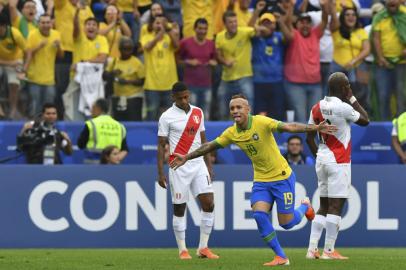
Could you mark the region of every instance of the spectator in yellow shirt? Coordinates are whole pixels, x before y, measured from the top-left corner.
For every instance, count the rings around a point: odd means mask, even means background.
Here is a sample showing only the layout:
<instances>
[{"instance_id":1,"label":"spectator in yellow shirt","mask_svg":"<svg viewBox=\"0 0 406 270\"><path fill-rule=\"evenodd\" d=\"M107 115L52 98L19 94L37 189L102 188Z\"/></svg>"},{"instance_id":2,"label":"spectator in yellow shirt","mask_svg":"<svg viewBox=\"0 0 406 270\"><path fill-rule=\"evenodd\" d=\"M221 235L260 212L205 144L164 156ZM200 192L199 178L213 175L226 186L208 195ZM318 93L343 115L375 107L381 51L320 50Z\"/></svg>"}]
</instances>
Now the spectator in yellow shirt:
<instances>
[{"instance_id":1,"label":"spectator in yellow shirt","mask_svg":"<svg viewBox=\"0 0 406 270\"><path fill-rule=\"evenodd\" d=\"M56 84L57 92L56 103L58 107L63 107L62 99L61 98L68 86L70 79L69 75L73 59L74 44L73 37L73 22L77 8L79 8L79 19L80 25L84 25L85 20L94 16L92 11L86 1L72 0L47 0L48 8L50 10L50 5L54 7L55 22L54 23L55 29L61 33L61 40L62 48L64 51L64 59L58 59L56 65ZM84 34L82 28L81 32ZM63 113L59 114L63 116Z\"/></svg>"},{"instance_id":2,"label":"spectator in yellow shirt","mask_svg":"<svg viewBox=\"0 0 406 270\"><path fill-rule=\"evenodd\" d=\"M12 118L17 118L17 105L19 93L20 80L18 78L19 73L22 72L23 66L23 54L25 50L25 42L24 38L19 31L15 28L10 26L8 19L4 14L0 14L0 76L4 75L7 77L9 92L9 102L11 107L9 116ZM0 107L0 117L5 116L3 111Z\"/></svg>"},{"instance_id":3,"label":"spectator in yellow shirt","mask_svg":"<svg viewBox=\"0 0 406 270\"><path fill-rule=\"evenodd\" d=\"M28 37L27 42L27 53L25 67L27 71L28 87L31 98L31 115L35 116L40 113L44 103L53 103L56 95L55 88L55 78L54 74L55 68L55 61L56 57L61 58L63 57L63 51L61 47L61 37L58 31L51 29L52 27L51 17L46 14L40 16L39 20L38 29L32 31Z\"/></svg>"},{"instance_id":4,"label":"spectator in yellow shirt","mask_svg":"<svg viewBox=\"0 0 406 270\"><path fill-rule=\"evenodd\" d=\"M109 55L111 57L116 58L120 56L119 45L120 40L122 36L131 37L131 30L125 21L120 17L120 13L118 8L113 5L108 5L105 11L105 22L101 23L100 26L99 34L106 36L109 43L110 50Z\"/></svg>"},{"instance_id":5,"label":"spectator in yellow shirt","mask_svg":"<svg viewBox=\"0 0 406 270\"><path fill-rule=\"evenodd\" d=\"M390 109L390 97L394 91L397 101L397 114L403 113L406 109L406 45L406 22L406 9L401 0L386 0L385 9L374 16L372 25L373 41L375 56L378 66L376 70L376 82L379 95L380 106L380 110L382 120L390 120L391 116Z\"/></svg>"},{"instance_id":6,"label":"spectator in yellow shirt","mask_svg":"<svg viewBox=\"0 0 406 270\"><path fill-rule=\"evenodd\" d=\"M172 85L179 80L178 79L175 57L175 52L179 45L179 30L176 24L168 24L166 17L162 16L156 16L153 20L152 28L153 32L152 33L148 33L141 38L141 43L144 49L144 53L146 73L146 77L144 86L146 98L147 110L147 119L152 121L154 120L158 120L160 113L167 109L170 105L170 96Z\"/></svg>"},{"instance_id":7,"label":"spectator in yellow shirt","mask_svg":"<svg viewBox=\"0 0 406 270\"><path fill-rule=\"evenodd\" d=\"M330 66L330 73L338 72L342 72L346 74L356 97L364 108L368 108L368 96L369 98L368 88L361 84L360 80L357 76L356 70L361 68L360 66L363 62L370 52L370 44L367 32L363 28L359 20L359 16L357 12L356 8L343 8L338 18L335 9L335 5L331 5L332 9L332 20L330 24L330 30L332 34L334 48L333 56L333 60Z\"/></svg>"},{"instance_id":8,"label":"spectator in yellow shirt","mask_svg":"<svg viewBox=\"0 0 406 270\"><path fill-rule=\"evenodd\" d=\"M134 42L129 37L122 37L119 45L120 53L120 57L112 59L106 69L105 75L110 76L114 78L114 93L112 101L113 109L113 117L118 121L142 121L142 109L144 93L143 87L145 76L145 71L144 66L139 59L133 56L134 48Z\"/></svg>"},{"instance_id":9,"label":"spectator in yellow shirt","mask_svg":"<svg viewBox=\"0 0 406 270\"><path fill-rule=\"evenodd\" d=\"M97 64L103 64L106 62L109 50L107 39L103 36L98 34L99 28L98 21L94 18L89 18L85 20L84 27L84 35L81 34L81 28L79 22L79 8L78 8L73 21L74 27L73 33L74 43L73 61L71 77L68 87L63 96L63 100L66 111L65 112L65 118L76 121L85 120L84 116L78 109L80 94L80 84L74 80L74 76L78 62L85 62Z\"/></svg>"},{"instance_id":10,"label":"spectator in yellow shirt","mask_svg":"<svg viewBox=\"0 0 406 270\"><path fill-rule=\"evenodd\" d=\"M37 28L37 22L35 21L35 17L37 13L36 4L33 0L27 0L22 4L21 14L19 13L17 8L18 0L9 0L9 7L10 17L13 27L17 28L22 34L26 38L28 37L29 33Z\"/></svg>"},{"instance_id":11,"label":"spectator in yellow shirt","mask_svg":"<svg viewBox=\"0 0 406 270\"><path fill-rule=\"evenodd\" d=\"M253 74L251 62L251 39L256 35L256 30L251 27L238 27L237 14L232 11L226 11L223 16L223 21L226 29L218 34L216 38L216 52L218 61L223 67L223 71L220 85L218 90L219 110L219 117L226 120L229 116L227 101L234 95L238 93L243 93L248 99L250 104L254 105L254 94L252 76ZM259 28L263 26L255 26Z\"/></svg>"},{"instance_id":12,"label":"spectator in yellow shirt","mask_svg":"<svg viewBox=\"0 0 406 270\"><path fill-rule=\"evenodd\" d=\"M138 38L140 26L138 22L140 18L140 13L138 9L139 0L111 0L107 2L110 4L116 5L118 9L122 12L122 17L130 29L132 34L131 34L134 41L138 41Z\"/></svg>"},{"instance_id":13,"label":"spectator in yellow shirt","mask_svg":"<svg viewBox=\"0 0 406 270\"><path fill-rule=\"evenodd\" d=\"M195 35L194 30L194 25L195 21L199 18L205 18L209 23L207 38L211 40L213 37L213 30L214 22L213 13L215 10L215 6L223 3L219 3L229 0L182 0L183 29L182 28L184 38L192 37ZM223 9L222 8L218 10L218 14L222 14Z\"/></svg>"}]
</instances>

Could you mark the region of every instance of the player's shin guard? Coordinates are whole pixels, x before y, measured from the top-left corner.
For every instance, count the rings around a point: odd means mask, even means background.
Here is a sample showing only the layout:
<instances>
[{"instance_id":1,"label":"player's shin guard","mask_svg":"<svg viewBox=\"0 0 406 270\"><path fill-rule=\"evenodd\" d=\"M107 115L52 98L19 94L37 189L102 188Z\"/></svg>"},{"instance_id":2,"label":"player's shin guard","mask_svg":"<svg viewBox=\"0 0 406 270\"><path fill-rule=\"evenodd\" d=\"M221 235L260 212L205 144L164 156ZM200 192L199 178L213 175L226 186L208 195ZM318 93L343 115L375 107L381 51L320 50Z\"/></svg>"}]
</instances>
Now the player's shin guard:
<instances>
[{"instance_id":1,"label":"player's shin guard","mask_svg":"<svg viewBox=\"0 0 406 270\"><path fill-rule=\"evenodd\" d=\"M314 220L312 221L310 237L309 244L309 248L307 249L314 251L318 248L318 243L321 237L321 235L326 224L326 217L322 215L316 215Z\"/></svg>"},{"instance_id":2,"label":"player's shin guard","mask_svg":"<svg viewBox=\"0 0 406 270\"><path fill-rule=\"evenodd\" d=\"M326 220L326 233L324 250L328 252L332 252L334 251L335 241L336 241L339 230L339 226L341 219L341 217L336 215L328 214L327 213Z\"/></svg>"},{"instance_id":3,"label":"player's shin guard","mask_svg":"<svg viewBox=\"0 0 406 270\"><path fill-rule=\"evenodd\" d=\"M276 255L282 257L282 258L286 258L286 256L281 246L280 245L276 235L276 232L273 227L269 217L269 214L265 212L261 211L254 211L253 216L256 222L261 236L269 247L274 251Z\"/></svg>"},{"instance_id":4,"label":"player's shin guard","mask_svg":"<svg viewBox=\"0 0 406 270\"><path fill-rule=\"evenodd\" d=\"M302 204L297 208L295 209L293 218L290 222L286 224L280 225L281 227L287 230L292 228L296 225L300 223L302 219L308 208L308 205L304 204Z\"/></svg>"},{"instance_id":5,"label":"player's shin guard","mask_svg":"<svg viewBox=\"0 0 406 270\"><path fill-rule=\"evenodd\" d=\"M174 215L173 218L173 228L177 243L179 249L179 253L180 252L187 249L186 247L185 238L186 222L186 218L185 214L183 217L178 217Z\"/></svg>"},{"instance_id":6,"label":"player's shin guard","mask_svg":"<svg viewBox=\"0 0 406 270\"><path fill-rule=\"evenodd\" d=\"M205 248L208 246L208 242L210 234L212 230L214 222L214 213L212 212L203 212L202 210L201 215L200 235L199 249Z\"/></svg>"}]
</instances>

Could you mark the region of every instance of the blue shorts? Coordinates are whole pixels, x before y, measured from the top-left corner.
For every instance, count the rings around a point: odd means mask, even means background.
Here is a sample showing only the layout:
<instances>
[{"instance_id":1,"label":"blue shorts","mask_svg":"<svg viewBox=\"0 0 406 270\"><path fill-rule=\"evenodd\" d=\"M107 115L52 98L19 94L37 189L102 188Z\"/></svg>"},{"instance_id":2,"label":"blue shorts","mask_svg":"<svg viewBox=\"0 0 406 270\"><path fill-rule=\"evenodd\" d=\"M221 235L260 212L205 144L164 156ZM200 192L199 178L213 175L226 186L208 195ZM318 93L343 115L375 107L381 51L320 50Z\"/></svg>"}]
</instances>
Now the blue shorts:
<instances>
[{"instance_id":1,"label":"blue shorts","mask_svg":"<svg viewBox=\"0 0 406 270\"><path fill-rule=\"evenodd\" d=\"M294 212L295 200L295 185L296 177L293 171L288 179L283 180L271 182L254 182L252 189L251 200L251 205L253 205L259 201L263 201L269 203L272 207L274 202L276 201L277 207L277 212L283 214L289 214Z\"/></svg>"}]
</instances>

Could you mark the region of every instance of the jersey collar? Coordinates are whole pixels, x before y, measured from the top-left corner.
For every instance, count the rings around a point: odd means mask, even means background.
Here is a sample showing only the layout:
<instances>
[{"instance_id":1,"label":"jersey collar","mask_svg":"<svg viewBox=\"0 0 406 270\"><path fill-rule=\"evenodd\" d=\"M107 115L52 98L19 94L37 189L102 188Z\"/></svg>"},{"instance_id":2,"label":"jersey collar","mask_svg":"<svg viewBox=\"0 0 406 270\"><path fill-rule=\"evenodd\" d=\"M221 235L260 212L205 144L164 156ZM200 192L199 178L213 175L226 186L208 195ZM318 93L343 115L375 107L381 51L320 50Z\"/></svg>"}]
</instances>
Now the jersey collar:
<instances>
[{"instance_id":1,"label":"jersey collar","mask_svg":"<svg viewBox=\"0 0 406 270\"><path fill-rule=\"evenodd\" d=\"M252 124L252 118L253 118L251 114L249 114L248 117L248 122L247 129L244 130L249 130L251 128ZM236 128L238 133L244 131L240 129L236 123Z\"/></svg>"}]
</instances>

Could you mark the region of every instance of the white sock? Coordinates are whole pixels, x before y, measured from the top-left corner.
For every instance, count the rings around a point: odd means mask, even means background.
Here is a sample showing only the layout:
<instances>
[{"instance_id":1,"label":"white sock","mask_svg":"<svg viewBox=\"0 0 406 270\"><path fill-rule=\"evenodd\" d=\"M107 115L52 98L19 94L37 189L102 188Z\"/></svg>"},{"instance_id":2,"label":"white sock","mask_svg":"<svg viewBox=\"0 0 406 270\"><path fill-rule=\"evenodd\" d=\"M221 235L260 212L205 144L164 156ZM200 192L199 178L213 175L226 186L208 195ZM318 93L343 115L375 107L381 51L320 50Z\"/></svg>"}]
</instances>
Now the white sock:
<instances>
[{"instance_id":1,"label":"white sock","mask_svg":"<svg viewBox=\"0 0 406 270\"><path fill-rule=\"evenodd\" d=\"M173 218L173 228L175 236L179 251L179 253L187 249L186 246L185 238L186 222L186 218L185 216L181 217L178 217L174 215Z\"/></svg>"},{"instance_id":2,"label":"white sock","mask_svg":"<svg viewBox=\"0 0 406 270\"><path fill-rule=\"evenodd\" d=\"M202 210L201 215L200 235L199 249L205 248L208 246L208 242L210 234L212 230L214 222L214 213L212 212L203 212Z\"/></svg>"},{"instance_id":3,"label":"white sock","mask_svg":"<svg viewBox=\"0 0 406 270\"><path fill-rule=\"evenodd\" d=\"M324 250L328 252L332 252L334 251L335 241L336 241L339 230L339 226L341 219L341 217L336 215L328 214L327 213L326 220L326 236Z\"/></svg>"},{"instance_id":4,"label":"white sock","mask_svg":"<svg viewBox=\"0 0 406 270\"><path fill-rule=\"evenodd\" d=\"M316 215L313 221L312 221L310 237L309 244L309 248L307 249L314 251L318 248L318 243L320 239L324 228L326 224L326 217L321 215Z\"/></svg>"}]
</instances>

